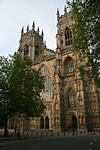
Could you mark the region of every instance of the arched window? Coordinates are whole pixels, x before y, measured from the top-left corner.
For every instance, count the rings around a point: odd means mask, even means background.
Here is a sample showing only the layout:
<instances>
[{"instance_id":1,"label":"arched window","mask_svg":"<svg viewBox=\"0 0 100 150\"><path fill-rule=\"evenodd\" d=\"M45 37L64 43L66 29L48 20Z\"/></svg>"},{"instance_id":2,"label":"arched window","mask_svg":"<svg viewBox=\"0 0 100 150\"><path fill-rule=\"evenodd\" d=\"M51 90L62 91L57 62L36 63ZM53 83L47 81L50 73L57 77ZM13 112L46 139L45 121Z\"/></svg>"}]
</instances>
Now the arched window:
<instances>
[{"instance_id":1,"label":"arched window","mask_svg":"<svg viewBox=\"0 0 100 150\"><path fill-rule=\"evenodd\" d=\"M45 121L45 129L49 129L49 118L50 117L46 116Z\"/></svg>"},{"instance_id":2,"label":"arched window","mask_svg":"<svg viewBox=\"0 0 100 150\"><path fill-rule=\"evenodd\" d=\"M45 91L41 93L42 96L45 101L51 101L52 99L52 80L51 79L49 70L44 66L42 66L42 68L40 70L45 78Z\"/></svg>"},{"instance_id":3,"label":"arched window","mask_svg":"<svg viewBox=\"0 0 100 150\"><path fill-rule=\"evenodd\" d=\"M35 48L35 56L38 56L39 52L39 48L38 44Z\"/></svg>"},{"instance_id":4,"label":"arched window","mask_svg":"<svg viewBox=\"0 0 100 150\"><path fill-rule=\"evenodd\" d=\"M68 108L76 108L76 96L74 91L72 90L70 90L68 96Z\"/></svg>"},{"instance_id":5,"label":"arched window","mask_svg":"<svg viewBox=\"0 0 100 150\"><path fill-rule=\"evenodd\" d=\"M65 31L65 45L67 46L71 44L72 44L72 35L71 30L67 27Z\"/></svg>"},{"instance_id":6,"label":"arched window","mask_svg":"<svg viewBox=\"0 0 100 150\"><path fill-rule=\"evenodd\" d=\"M40 119L40 129L44 129L44 120L43 115Z\"/></svg>"},{"instance_id":7,"label":"arched window","mask_svg":"<svg viewBox=\"0 0 100 150\"><path fill-rule=\"evenodd\" d=\"M27 44L24 49L24 56L28 56L29 50L29 46Z\"/></svg>"},{"instance_id":8,"label":"arched window","mask_svg":"<svg viewBox=\"0 0 100 150\"><path fill-rule=\"evenodd\" d=\"M69 57L66 61L65 66L65 71L67 74L70 73L74 72L74 63L73 59Z\"/></svg>"}]
</instances>

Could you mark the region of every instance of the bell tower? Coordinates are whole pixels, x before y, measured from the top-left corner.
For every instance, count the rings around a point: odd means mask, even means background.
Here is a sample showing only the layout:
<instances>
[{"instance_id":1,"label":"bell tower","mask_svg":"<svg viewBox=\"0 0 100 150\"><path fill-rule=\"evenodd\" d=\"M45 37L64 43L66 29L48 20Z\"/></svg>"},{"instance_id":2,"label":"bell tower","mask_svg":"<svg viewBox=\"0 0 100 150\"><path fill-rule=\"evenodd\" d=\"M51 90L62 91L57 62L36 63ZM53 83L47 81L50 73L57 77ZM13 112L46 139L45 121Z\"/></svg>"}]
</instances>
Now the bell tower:
<instances>
[{"instance_id":1,"label":"bell tower","mask_svg":"<svg viewBox=\"0 0 100 150\"><path fill-rule=\"evenodd\" d=\"M72 30L73 18L71 13L67 13L67 10L65 5L64 10L64 14L62 15L60 15L58 8L57 11L57 31L56 38L57 48L63 49L62 50L62 51L64 50L68 50L66 49L70 48L70 46L72 43Z\"/></svg>"},{"instance_id":2,"label":"bell tower","mask_svg":"<svg viewBox=\"0 0 100 150\"><path fill-rule=\"evenodd\" d=\"M35 27L35 23L33 20L32 29L30 30L28 25L25 33L24 31L24 27L22 27L21 33L21 37L19 43L18 53L22 56L22 58L25 56L27 56L31 58L33 62L34 62L44 49L45 45L43 39L44 36L43 29L40 35L39 27L38 27L36 32Z\"/></svg>"}]
</instances>

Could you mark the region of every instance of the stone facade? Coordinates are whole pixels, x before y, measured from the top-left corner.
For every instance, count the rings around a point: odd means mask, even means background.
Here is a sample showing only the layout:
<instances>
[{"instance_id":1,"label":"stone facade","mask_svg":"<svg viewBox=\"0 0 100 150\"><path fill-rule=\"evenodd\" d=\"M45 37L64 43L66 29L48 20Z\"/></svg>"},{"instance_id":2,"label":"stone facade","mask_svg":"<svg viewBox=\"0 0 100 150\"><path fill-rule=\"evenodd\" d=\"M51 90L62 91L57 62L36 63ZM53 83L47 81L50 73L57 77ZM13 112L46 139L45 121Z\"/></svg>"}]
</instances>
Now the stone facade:
<instances>
[{"instance_id":1,"label":"stone facade","mask_svg":"<svg viewBox=\"0 0 100 150\"><path fill-rule=\"evenodd\" d=\"M47 129L57 131L61 131L70 130L73 126L79 130L79 131L87 129L89 125L96 129L100 129L100 104L98 95L98 91L94 83L90 83L85 79L79 76L78 68L81 63L78 56L74 55L73 50L71 45L72 41L72 31L71 27L74 22L73 18L71 14L67 12L65 7L64 15L60 15L57 9L57 29L56 40L57 46L55 51L51 50L46 47L46 43L43 40L43 30L40 35L39 30L35 31L35 26L34 21L31 31L28 26L25 34L23 27L22 29L20 42L18 52L23 58L26 55L32 59L33 63L32 67L41 71L45 77L45 90L42 94L43 99L44 97L44 102L47 108L42 115L38 118L32 118L24 119L20 120L20 126L23 130L28 129L43 129L41 130Z\"/></svg>"}]
</instances>

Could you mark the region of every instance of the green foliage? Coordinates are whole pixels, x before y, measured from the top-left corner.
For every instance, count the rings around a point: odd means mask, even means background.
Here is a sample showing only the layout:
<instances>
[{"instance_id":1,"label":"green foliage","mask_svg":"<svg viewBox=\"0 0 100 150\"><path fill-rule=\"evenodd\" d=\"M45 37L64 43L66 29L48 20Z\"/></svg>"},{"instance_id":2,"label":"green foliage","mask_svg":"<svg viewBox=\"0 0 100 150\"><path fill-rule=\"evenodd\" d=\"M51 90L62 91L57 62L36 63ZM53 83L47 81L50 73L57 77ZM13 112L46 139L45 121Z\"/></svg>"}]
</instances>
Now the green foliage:
<instances>
[{"instance_id":1,"label":"green foliage","mask_svg":"<svg viewBox=\"0 0 100 150\"><path fill-rule=\"evenodd\" d=\"M69 8L73 15L75 20L75 24L73 26L73 46L76 53L78 54L81 61L84 61L84 65L83 63L80 69L81 73L81 75L85 77L86 76L91 80L93 77L94 79L96 84L99 85L100 85L100 47L100 1L98 0L74 0L71 2L68 0L67 1L67 3Z\"/></svg>"},{"instance_id":2,"label":"green foliage","mask_svg":"<svg viewBox=\"0 0 100 150\"><path fill-rule=\"evenodd\" d=\"M43 102L42 98L40 94L44 88L44 78L38 70L32 69L32 62L30 59L26 58L20 59L22 58L18 55L13 55L15 56L11 56L8 58L0 57L0 118L2 118L2 120L6 120L6 121L11 117L17 114L19 114L23 116L31 117L38 116L42 113L45 107L43 103Z\"/></svg>"}]
</instances>

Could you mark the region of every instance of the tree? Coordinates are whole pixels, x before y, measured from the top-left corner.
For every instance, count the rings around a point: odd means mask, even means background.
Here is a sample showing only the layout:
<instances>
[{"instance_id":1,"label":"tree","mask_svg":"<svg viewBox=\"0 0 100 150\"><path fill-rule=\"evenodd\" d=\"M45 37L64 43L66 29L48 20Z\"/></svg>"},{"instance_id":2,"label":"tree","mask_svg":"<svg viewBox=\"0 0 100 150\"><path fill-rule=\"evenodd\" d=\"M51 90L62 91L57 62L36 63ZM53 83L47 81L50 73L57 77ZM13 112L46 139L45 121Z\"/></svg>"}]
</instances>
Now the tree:
<instances>
[{"instance_id":1,"label":"tree","mask_svg":"<svg viewBox=\"0 0 100 150\"><path fill-rule=\"evenodd\" d=\"M94 79L95 83L100 86L100 48L100 1L98 0L74 0L70 2L71 1L67 0L67 3L70 10L71 11L75 21L75 23L73 26L73 45L75 52L76 53L78 54L81 61L84 62L80 67L79 69L80 71L80 75L84 77L86 77L87 76L90 81L93 79Z\"/></svg>"},{"instance_id":2,"label":"tree","mask_svg":"<svg viewBox=\"0 0 100 150\"><path fill-rule=\"evenodd\" d=\"M14 116L19 114L23 116L31 117L38 116L42 113L45 107L40 93L41 93L44 88L44 78L38 70L32 69L32 62L29 58L25 58L21 59L22 58L18 55L16 55L12 56L8 57L10 58L0 57L0 118L3 120L4 124L5 131L4 134L6 137L7 133L7 123L8 119Z\"/></svg>"}]
</instances>

